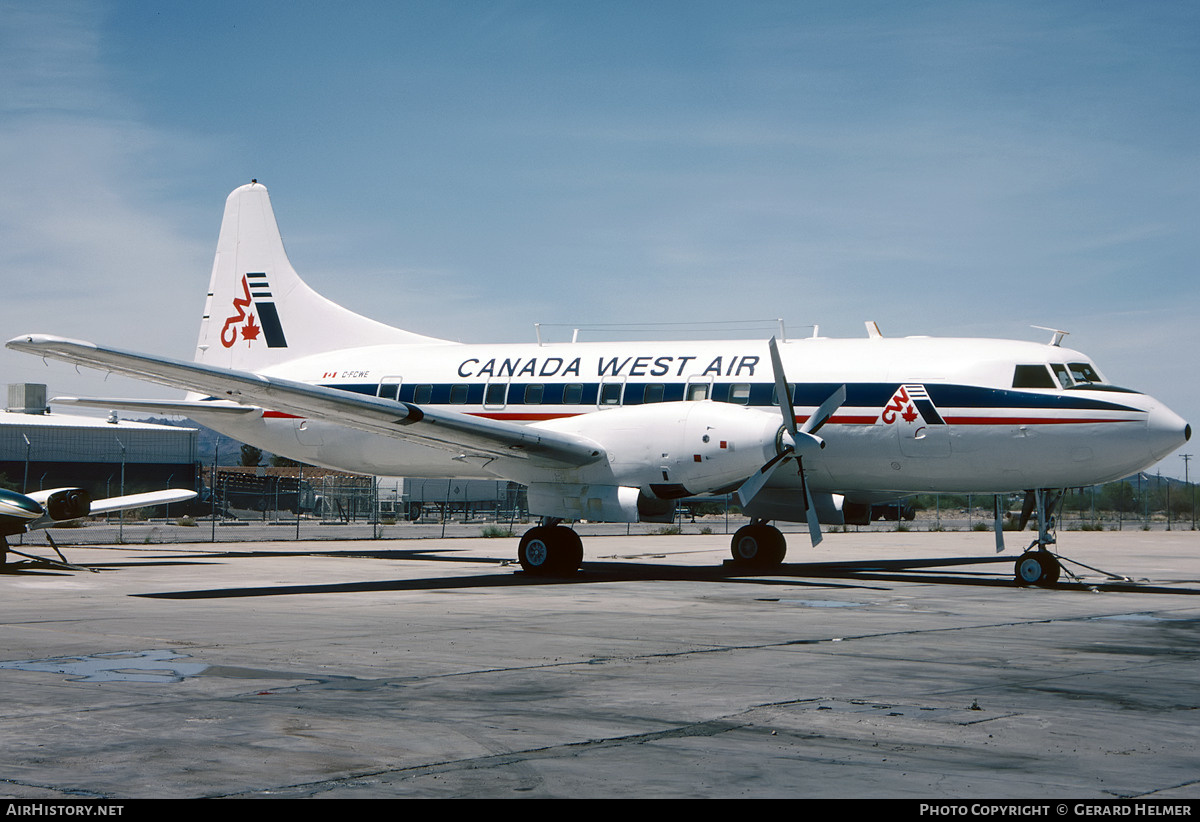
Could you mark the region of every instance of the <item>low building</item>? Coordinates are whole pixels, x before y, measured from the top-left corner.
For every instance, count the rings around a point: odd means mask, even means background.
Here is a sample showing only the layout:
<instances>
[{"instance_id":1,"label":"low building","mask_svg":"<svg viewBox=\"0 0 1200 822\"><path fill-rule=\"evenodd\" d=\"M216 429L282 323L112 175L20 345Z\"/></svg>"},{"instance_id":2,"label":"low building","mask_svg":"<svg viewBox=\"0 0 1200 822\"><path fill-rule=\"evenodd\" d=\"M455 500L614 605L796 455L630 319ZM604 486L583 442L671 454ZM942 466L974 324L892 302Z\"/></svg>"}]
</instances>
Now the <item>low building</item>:
<instances>
[{"instance_id":1,"label":"low building","mask_svg":"<svg viewBox=\"0 0 1200 822\"><path fill-rule=\"evenodd\" d=\"M122 420L53 413L46 406L46 386L37 384L10 385L8 409L0 416L0 471L11 487L24 492L67 486L85 487L97 498L168 488L196 488L197 433L196 429Z\"/></svg>"}]
</instances>

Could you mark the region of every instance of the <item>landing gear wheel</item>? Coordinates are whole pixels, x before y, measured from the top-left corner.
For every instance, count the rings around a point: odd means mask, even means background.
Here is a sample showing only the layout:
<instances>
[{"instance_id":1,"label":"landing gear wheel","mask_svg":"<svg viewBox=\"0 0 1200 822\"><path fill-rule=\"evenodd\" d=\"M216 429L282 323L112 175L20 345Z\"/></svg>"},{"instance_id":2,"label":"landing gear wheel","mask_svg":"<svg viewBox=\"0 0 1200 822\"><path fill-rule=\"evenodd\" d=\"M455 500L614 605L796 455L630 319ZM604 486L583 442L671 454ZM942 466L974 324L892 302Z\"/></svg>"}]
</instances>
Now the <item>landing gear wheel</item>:
<instances>
[{"instance_id":1,"label":"landing gear wheel","mask_svg":"<svg viewBox=\"0 0 1200 822\"><path fill-rule=\"evenodd\" d=\"M1061 566L1057 559L1049 552L1044 550L1026 551L1015 562L1015 575L1017 584L1022 586L1033 585L1048 587L1055 585L1060 578Z\"/></svg>"},{"instance_id":2,"label":"landing gear wheel","mask_svg":"<svg viewBox=\"0 0 1200 822\"><path fill-rule=\"evenodd\" d=\"M786 553L786 541L782 533L774 526L753 524L741 527L734 535L731 542L731 551L734 562L749 567L764 568L776 566L782 563Z\"/></svg>"},{"instance_id":3,"label":"landing gear wheel","mask_svg":"<svg viewBox=\"0 0 1200 822\"><path fill-rule=\"evenodd\" d=\"M534 575L546 576L572 573L579 568L583 554L582 543L578 535L572 529L560 526L538 526L527 531L520 540L518 551L518 559L524 571Z\"/></svg>"}]
</instances>

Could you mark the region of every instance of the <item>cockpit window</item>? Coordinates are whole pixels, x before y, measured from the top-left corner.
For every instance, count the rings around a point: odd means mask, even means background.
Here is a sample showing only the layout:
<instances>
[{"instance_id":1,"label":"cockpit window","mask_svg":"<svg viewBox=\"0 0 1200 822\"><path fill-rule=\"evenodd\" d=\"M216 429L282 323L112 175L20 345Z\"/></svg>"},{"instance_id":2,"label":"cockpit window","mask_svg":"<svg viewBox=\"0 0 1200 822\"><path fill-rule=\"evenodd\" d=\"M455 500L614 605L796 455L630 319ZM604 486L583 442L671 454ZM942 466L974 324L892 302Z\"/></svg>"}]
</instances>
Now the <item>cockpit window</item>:
<instances>
[{"instance_id":1,"label":"cockpit window","mask_svg":"<svg viewBox=\"0 0 1200 822\"><path fill-rule=\"evenodd\" d=\"M1069 388L1073 386L1073 382L1069 370L1065 364L1057 363L1051 364L1051 368L1063 388Z\"/></svg>"},{"instance_id":2,"label":"cockpit window","mask_svg":"<svg viewBox=\"0 0 1200 822\"><path fill-rule=\"evenodd\" d=\"M1089 363L1083 362L1081 363L1070 363L1066 368L1071 376L1065 379L1063 373L1059 370L1065 367L1059 363L1051 366L1062 382L1065 388L1087 391L1098 391L1136 394L1141 392L1105 383L1094 367Z\"/></svg>"},{"instance_id":3,"label":"cockpit window","mask_svg":"<svg viewBox=\"0 0 1200 822\"><path fill-rule=\"evenodd\" d=\"M1048 388L1052 389L1058 387L1047 366L1043 364L1037 365L1016 365L1013 382L1013 388Z\"/></svg>"},{"instance_id":4,"label":"cockpit window","mask_svg":"<svg viewBox=\"0 0 1200 822\"><path fill-rule=\"evenodd\" d=\"M1070 363L1070 370L1075 382L1084 383L1098 383L1102 382L1101 378L1092 366L1088 363Z\"/></svg>"}]
</instances>

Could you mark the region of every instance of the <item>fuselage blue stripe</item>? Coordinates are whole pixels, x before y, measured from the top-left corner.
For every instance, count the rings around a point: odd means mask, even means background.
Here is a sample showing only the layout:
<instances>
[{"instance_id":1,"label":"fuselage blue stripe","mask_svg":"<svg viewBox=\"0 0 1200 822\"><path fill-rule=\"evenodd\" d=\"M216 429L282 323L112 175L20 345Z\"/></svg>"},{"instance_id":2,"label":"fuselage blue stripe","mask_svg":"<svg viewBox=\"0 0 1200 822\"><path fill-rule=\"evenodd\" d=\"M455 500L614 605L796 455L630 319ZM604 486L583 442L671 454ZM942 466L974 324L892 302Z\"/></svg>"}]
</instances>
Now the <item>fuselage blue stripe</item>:
<instances>
[{"instance_id":1,"label":"fuselage blue stripe","mask_svg":"<svg viewBox=\"0 0 1200 822\"><path fill-rule=\"evenodd\" d=\"M396 392L387 398L420 405L445 406L458 405L496 407L630 405L685 400L690 383L623 382L614 380L610 382L491 382L424 383L408 382L398 385L386 384L382 388ZM938 408L975 409L1006 409L1015 411L1064 410L1112 411L1142 413L1141 409L1113 402L1078 396L1075 389L1059 391L1018 390L947 384L925 384L932 407L922 409L928 417L936 417ZM773 383L714 382L709 384L709 399L754 407L777 407ZM889 403L900 384L896 383L846 383L847 397L844 407L852 408L882 408ZM828 383L805 383L794 386L793 403L798 408L817 407L842 384ZM327 387L375 397L381 389L378 383L330 383ZM614 401L604 402L600 396L606 385Z\"/></svg>"}]
</instances>

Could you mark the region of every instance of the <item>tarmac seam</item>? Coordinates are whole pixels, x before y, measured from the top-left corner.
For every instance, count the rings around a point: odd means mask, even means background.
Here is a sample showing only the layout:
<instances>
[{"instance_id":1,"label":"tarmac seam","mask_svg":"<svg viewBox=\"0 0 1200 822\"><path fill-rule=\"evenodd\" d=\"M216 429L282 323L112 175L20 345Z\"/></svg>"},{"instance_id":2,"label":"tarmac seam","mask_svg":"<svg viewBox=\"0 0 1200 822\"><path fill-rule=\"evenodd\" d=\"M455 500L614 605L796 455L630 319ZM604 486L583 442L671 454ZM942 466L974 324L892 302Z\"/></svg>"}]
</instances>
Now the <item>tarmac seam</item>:
<instances>
[{"instance_id":1,"label":"tarmac seam","mask_svg":"<svg viewBox=\"0 0 1200 822\"><path fill-rule=\"evenodd\" d=\"M968 631L1080 622L1095 619L1095 615L1012 621L948 627L916 629L819 638L785 640L752 644L724 645L636 655L619 655L608 657L592 657L587 659L559 661L534 665L471 670L421 677L422 681L426 680L474 675L482 673L499 673L569 666L603 664L614 662L670 658L703 654L724 653L748 650L761 650L809 645L833 644L843 642Z\"/></svg>"},{"instance_id":2,"label":"tarmac seam","mask_svg":"<svg viewBox=\"0 0 1200 822\"><path fill-rule=\"evenodd\" d=\"M1153 790L1135 794L1124 794L1108 791L1111 795L1126 799L1150 797L1163 791L1172 790L1178 790L1200 784L1200 780L1190 780L1181 783L1160 787Z\"/></svg>"},{"instance_id":3,"label":"tarmac seam","mask_svg":"<svg viewBox=\"0 0 1200 822\"><path fill-rule=\"evenodd\" d=\"M233 798L251 795L303 791L308 795L334 790L347 782L389 776L408 778L465 770L482 770L519 764L530 761L553 758L563 755L574 756L586 751L673 739L710 737L746 727L752 723L721 720L707 720L658 731L645 732L602 739L593 739L497 754L358 773L321 780L277 787L213 795L208 798Z\"/></svg>"},{"instance_id":4,"label":"tarmac seam","mask_svg":"<svg viewBox=\"0 0 1200 822\"><path fill-rule=\"evenodd\" d=\"M106 794L78 789L61 788L56 786L26 782L9 778L0 779L0 784L9 785L24 788L34 788L52 792L60 796L75 798L104 799L112 798Z\"/></svg>"}]
</instances>

